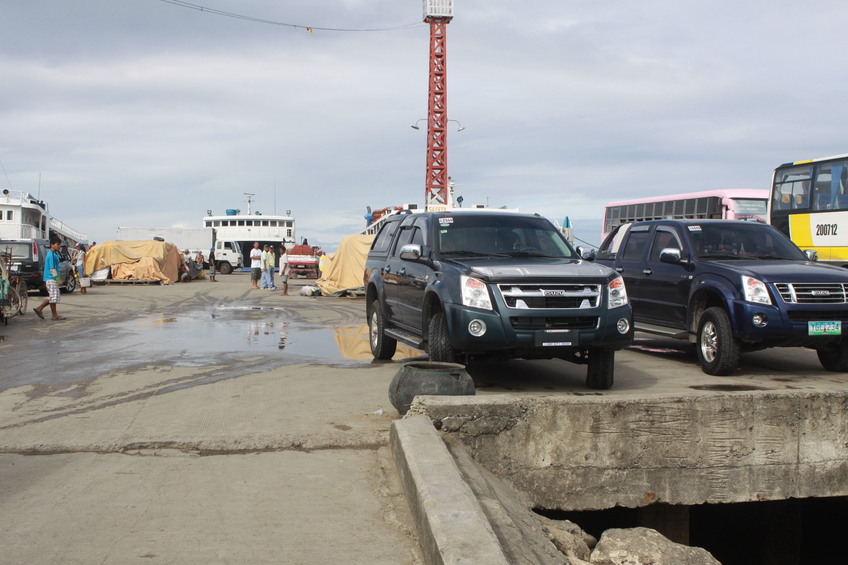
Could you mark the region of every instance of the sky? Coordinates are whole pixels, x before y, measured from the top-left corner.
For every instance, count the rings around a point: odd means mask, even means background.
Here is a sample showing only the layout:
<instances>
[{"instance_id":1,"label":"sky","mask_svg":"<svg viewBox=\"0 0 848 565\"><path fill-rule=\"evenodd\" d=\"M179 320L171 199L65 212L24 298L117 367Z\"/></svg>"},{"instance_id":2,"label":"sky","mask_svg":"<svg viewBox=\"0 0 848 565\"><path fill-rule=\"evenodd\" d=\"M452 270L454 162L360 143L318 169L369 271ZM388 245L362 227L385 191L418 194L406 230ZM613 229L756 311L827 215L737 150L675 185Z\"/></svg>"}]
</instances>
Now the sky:
<instances>
[{"instance_id":1,"label":"sky","mask_svg":"<svg viewBox=\"0 0 848 565\"><path fill-rule=\"evenodd\" d=\"M245 193L255 193L253 209L266 214L292 212L299 237L332 251L342 237L363 229L365 209L424 202L426 130L409 128L427 113L429 27L423 23L421 0L193 0L192 4L253 19L229 17L160 0L0 0L0 187L31 192L47 202L53 215L96 241L114 240L118 226L200 227L207 210L247 209ZM848 123L848 4L842 0L700 0L454 0L454 18L447 27L448 117L453 120L448 138L449 172L465 205L484 204L537 212L561 223L567 215L583 243L598 246L604 202L720 188L768 188L774 167L790 161L848 153L844 129Z\"/></svg>"}]
</instances>

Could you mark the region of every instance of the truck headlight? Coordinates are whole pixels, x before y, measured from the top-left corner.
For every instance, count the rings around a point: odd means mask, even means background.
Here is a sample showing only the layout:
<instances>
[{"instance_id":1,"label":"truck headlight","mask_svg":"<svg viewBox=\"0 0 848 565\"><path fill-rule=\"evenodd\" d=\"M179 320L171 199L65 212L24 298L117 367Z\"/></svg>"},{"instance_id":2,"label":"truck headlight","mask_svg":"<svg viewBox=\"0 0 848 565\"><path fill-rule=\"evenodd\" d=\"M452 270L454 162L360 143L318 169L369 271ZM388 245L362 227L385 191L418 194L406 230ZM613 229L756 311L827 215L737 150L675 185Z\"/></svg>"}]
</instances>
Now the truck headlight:
<instances>
[{"instance_id":1,"label":"truck headlight","mask_svg":"<svg viewBox=\"0 0 848 565\"><path fill-rule=\"evenodd\" d=\"M744 298L745 301L764 304L771 305L771 300L765 283L757 279L742 275L742 286Z\"/></svg>"},{"instance_id":2,"label":"truck headlight","mask_svg":"<svg viewBox=\"0 0 848 565\"><path fill-rule=\"evenodd\" d=\"M628 304L628 299L626 289L623 278L619 275L608 284L608 296L609 308L614 308L623 306Z\"/></svg>"},{"instance_id":3,"label":"truck headlight","mask_svg":"<svg viewBox=\"0 0 848 565\"><path fill-rule=\"evenodd\" d=\"M487 286L482 281L462 274L461 279L462 305L489 310L492 310L492 305Z\"/></svg>"}]
</instances>

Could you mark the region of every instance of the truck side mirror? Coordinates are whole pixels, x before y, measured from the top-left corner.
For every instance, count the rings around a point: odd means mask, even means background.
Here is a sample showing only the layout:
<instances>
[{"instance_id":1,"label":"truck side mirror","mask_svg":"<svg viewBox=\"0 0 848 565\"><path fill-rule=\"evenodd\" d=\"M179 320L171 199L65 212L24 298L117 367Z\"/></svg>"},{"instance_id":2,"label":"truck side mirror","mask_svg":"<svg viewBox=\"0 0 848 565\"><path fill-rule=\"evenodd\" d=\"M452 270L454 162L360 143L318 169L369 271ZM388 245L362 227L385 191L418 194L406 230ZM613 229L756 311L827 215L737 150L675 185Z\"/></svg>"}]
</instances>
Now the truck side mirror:
<instances>
[{"instance_id":1,"label":"truck side mirror","mask_svg":"<svg viewBox=\"0 0 848 565\"><path fill-rule=\"evenodd\" d=\"M596 257L596 252L592 249L587 249L582 246L577 246L576 250L579 256L583 259L589 261L594 261Z\"/></svg>"},{"instance_id":2,"label":"truck side mirror","mask_svg":"<svg viewBox=\"0 0 848 565\"><path fill-rule=\"evenodd\" d=\"M420 245L414 244L407 244L403 246L402 245L399 255L402 260L413 261L419 261L422 255L422 249Z\"/></svg>"},{"instance_id":3,"label":"truck side mirror","mask_svg":"<svg viewBox=\"0 0 848 565\"><path fill-rule=\"evenodd\" d=\"M663 248L660 253L660 262L665 263L676 264L680 264L685 262L682 256L682 253L680 249L670 248Z\"/></svg>"}]
</instances>

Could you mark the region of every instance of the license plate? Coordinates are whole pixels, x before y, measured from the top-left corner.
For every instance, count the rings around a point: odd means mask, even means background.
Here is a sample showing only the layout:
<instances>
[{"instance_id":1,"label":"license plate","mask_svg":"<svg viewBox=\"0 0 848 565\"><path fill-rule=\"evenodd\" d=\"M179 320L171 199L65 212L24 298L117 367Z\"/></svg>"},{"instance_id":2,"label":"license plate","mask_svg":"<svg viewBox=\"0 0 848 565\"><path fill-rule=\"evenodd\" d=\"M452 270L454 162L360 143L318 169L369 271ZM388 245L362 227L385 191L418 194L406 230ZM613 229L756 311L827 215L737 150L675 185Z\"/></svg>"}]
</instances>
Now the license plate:
<instances>
[{"instance_id":1,"label":"license plate","mask_svg":"<svg viewBox=\"0 0 848 565\"><path fill-rule=\"evenodd\" d=\"M815 335L841 335L841 321L808 321L808 335L814 336Z\"/></svg>"},{"instance_id":2,"label":"license plate","mask_svg":"<svg viewBox=\"0 0 848 565\"><path fill-rule=\"evenodd\" d=\"M563 330L542 330L536 333L536 345L544 347L565 347L577 345L577 336L573 330L561 329Z\"/></svg>"}]
</instances>

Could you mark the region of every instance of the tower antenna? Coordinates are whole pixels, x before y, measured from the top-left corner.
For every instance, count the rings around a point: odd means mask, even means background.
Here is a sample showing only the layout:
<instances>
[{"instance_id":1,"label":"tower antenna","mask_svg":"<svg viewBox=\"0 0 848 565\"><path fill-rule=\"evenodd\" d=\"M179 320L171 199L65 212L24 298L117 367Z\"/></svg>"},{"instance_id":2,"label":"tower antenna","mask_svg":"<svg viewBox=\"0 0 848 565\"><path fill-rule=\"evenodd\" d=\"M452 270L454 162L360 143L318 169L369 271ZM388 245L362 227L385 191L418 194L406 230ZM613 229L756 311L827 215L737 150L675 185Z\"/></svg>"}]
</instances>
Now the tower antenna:
<instances>
[{"instance_id":1,"label":"tower antenna","mask_svg":"<svg viewBox=\"0 0 848 565\"><path fill-rule=\"evenodd\" d=\"M453 17L453 0L424 0L424 22L430 24L429 85L428 89L427 140L425 203L427 210L445 210L451 202L449 201L447 128L448 122L447 104L446 27Z\"/></svg>"}]
</instances>

